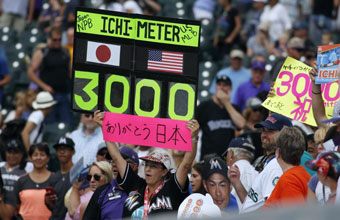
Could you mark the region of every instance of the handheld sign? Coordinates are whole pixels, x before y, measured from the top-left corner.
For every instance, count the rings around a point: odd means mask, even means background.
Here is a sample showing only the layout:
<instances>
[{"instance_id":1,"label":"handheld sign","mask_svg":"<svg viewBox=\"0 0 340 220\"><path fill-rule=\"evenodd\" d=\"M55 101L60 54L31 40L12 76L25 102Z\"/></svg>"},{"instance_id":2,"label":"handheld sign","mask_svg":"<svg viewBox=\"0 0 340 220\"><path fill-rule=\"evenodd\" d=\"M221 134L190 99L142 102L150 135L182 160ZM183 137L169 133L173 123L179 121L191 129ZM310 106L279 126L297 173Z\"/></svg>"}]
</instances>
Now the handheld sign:
<instances>
[{"instance_id":1,"label":"handheld sign","mask_svg":"<svg viewBox=\"0 0 340 220\"><path fill-rule=\"evenodd\" d=\"M187 121L155 118L148 118L140 116L121 114L106 112L103 122L103 136L106 141L114 141L122 143L128 143L138 145L150 146L185 151L191 151L191 131L186 126Z\"/></svg>"},{"instance_id":2,"label":"handheld sign","mask_svg":"<svg viewBox=\"0 0 340 220\"><path fill-rule=\"evenodd\" d=\"M75 30L73 68L72 110L80 112L89 113L97 110L155 118L167 118L181 120L189 120L193 118L196 105L198 76L198 60L200 33L200 22L196 21L131 14L84 8L77 8Z\"/></svg>"},{"instance_id":3,"label":"handheld sign","mask_svg":"<svg viewBox=\"0 0 340 220\"><path fill-rule=\"evenodd\" d=\"M331 45L319 46L317 52L317 61L318 71L315 82L316 84L320 84L332 82L338 80L339 67L340 61L340 44L335 44L337 45Z\"/></svg>"},{"instance_id":4,"label":"handheld sign","mask_svg":"<svg viewBox=\"0 0 340 220\"><path fill-rule=\"evenodd\" d=\"M82 156L73 166L70 171L69 176L70 174L70 179L71 185L74 181L79 175L84 168L84 159Z\"/></svg>"},{"instance_id":5,"label":"handheld sign","mask_svg":"<svg viewBox=\"0 0 340 220\"><path fill-rule=\"evenodd\" d=\"M307 124L313 126L317 126L313 116L312 107L312 82L309 76L309 72L312 68L299 61L289 57L287 57L278 75L274 85L274 89L276 94L274 97L269 97L261 104L263 106L271 111L281 114L290 118ZM333 110L335 104L339 98L339 94L338 92L339 86L337 82L333 82L331 83L323 84L321 87L322 95L324 102L327 118L332 118Z\"/></svg>"}]
</instances>

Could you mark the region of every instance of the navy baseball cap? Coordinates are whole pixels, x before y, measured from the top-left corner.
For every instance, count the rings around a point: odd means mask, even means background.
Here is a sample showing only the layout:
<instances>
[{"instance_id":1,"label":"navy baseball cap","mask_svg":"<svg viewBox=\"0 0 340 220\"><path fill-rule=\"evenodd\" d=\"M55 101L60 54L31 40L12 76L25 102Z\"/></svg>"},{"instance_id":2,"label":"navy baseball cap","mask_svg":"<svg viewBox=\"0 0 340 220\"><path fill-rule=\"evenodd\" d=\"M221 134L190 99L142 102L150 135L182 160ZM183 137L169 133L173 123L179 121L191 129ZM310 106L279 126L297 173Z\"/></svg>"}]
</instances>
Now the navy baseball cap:
<instances>
[{"instance_id":1,"label":"navy baseball cap","mask_svg":"<svg viewBox=\"0 0 340 220\"><path fill-rule=\"evenodd\" d=\"M138 154L131 148L127 146L123 146L120 148L120 152L122 156L125 160L129 159L138 165L139 165L139 163ZM108 160L112 160L112 159L109 153L106 154L106 159Z\"/></svg>"},{"instance_id":2,"label":"navy baseball cap","mask_svg":"<svg viewBox=\"0 0 340 220\"><path fill-rule=\"evenodd\" d=\"M292 127L292 124L290 119L282 115L275 113L272 114L266 118L266 120L260 123L255 124L254 128L266 128L272 130L281 130L284 126L291 127Z\"/></svg>"},{"instance_id":3,"label":"navy baseball cap","mask_svg":"<svg viewBox=\"0 0 340 220\"><path fill-rule=\"evenodd\" d=\"M325 120L321 122L323 123L328 123L340 121L340 102L338 101L337 101L333 109L333 115L331 119Z\"/></svg>"},{"instance_id":4,"label":"navy baseball cap","mask_svg":"<svg viewBox=\"0 0 340 220\"><path fill-rule=\"evenodd\" d=\"M245 138L241 137L237 137L237 138L232 139L230 143L229 144L228 149L222 154L222 158L223 156L224 158L227 153L229 148L239 148L244 149L254 154L255 150L255 147Z\"/></svg>"}]
</instances>

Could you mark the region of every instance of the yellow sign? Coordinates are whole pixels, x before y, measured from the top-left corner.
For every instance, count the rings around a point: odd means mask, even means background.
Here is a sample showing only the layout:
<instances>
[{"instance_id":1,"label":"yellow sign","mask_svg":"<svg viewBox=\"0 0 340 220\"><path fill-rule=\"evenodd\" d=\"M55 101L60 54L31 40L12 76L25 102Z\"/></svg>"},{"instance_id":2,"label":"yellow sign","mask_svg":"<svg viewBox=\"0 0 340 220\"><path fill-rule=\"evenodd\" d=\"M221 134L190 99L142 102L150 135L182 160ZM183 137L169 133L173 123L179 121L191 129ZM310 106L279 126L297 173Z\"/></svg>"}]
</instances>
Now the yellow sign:
<instances>
[{"instance_id":1,"label":"yellow sign","mask_svg":"<svg viewBox=\"0 0 340 220\"><path fill-rule=\"evenodd\" d=\"M107 36L129 39L151 42L184 46L199 47L199 37L200 29L199 25L194 25L178 22L167 22L148 19L135 18L96 13L80 11L77 11L76 28L76 32L83 33Z\"/></svg>"},{"instance_id":2,"label":"yellow sign","mask_svg":"<svg viewBox=\"0 0 340 220\"><path fill-rule=\"evenodd\" d=\"M285 61L278 75L274 85L276 96L267 98L262 104L263 106L271 111L281 114L290 118L307 124L313 126L317 126L313 116L312 107L312 82L308 73L312 68L305 64L290 57L288 57ZM332 118L333 109L335 104L339 98L339 91L338 93L339 86L337 81L326 84L322 84L321 89L327 116L328 118Z\"/></svg>"}]
</instances>

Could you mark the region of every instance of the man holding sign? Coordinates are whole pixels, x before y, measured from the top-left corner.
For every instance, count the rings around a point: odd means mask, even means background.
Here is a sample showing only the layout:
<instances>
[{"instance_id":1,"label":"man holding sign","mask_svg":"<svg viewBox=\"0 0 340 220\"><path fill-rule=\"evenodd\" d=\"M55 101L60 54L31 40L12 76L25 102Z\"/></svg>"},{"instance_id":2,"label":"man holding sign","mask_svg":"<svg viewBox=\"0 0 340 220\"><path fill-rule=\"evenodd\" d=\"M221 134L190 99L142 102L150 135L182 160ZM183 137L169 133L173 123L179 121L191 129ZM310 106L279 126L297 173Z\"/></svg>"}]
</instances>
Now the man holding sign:
<instances>
[{"instance_id":1,"label":"man holding sign","mask_svg":"<svg viewBox=\"0 0 340 220\"><path fill-rule=\"evenodd\" d=\"M130 216L134 218L146 218L151 214L155 214L177 210L181 203L188 195L188 174L190 170L196 154L199 125L196 120L187 121L186 127L191 130L192 144L192 151L187 151L175 174L170 173L170 158L166 155L159 152L151 152L148 156L141 158L145 163L145 179L140 178L130 167L120 153L118 148L114 142L106 142L109 153L117 166L119 174L117 178L118 183L128 195L124 209L124 216ZM104 116L101 112L96 111L94 117L95 121L102 125Z\"/></svg>"}]
</instances>

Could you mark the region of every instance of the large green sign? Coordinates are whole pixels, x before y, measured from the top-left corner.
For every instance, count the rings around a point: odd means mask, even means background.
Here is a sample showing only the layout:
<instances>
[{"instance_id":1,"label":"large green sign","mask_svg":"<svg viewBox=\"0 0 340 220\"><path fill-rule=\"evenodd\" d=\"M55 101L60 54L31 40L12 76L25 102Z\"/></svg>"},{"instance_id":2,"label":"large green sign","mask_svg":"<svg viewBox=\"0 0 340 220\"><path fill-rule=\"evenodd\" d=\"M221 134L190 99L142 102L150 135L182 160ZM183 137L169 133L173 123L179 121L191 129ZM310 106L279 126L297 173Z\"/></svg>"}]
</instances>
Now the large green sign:
<instances>
[{"instance_id":1,"label":"large green sign","mask_svg":"<svg viewBox=\"0 0 340 220\"><path fill-rule=\"evenodd\" d=\"M93 112L97 109L116 113L129 114L141 116L189 120L194 117L196 103L198 76L198 61L200 30L200 25L199 21L194 21L129 14L94 9L78 8L76 12L76 16L73 65L73 78L72 109L81 112Z\"/></svg>"}]
</instances>

